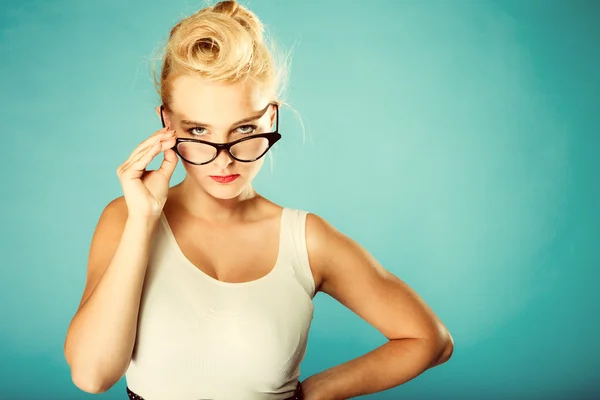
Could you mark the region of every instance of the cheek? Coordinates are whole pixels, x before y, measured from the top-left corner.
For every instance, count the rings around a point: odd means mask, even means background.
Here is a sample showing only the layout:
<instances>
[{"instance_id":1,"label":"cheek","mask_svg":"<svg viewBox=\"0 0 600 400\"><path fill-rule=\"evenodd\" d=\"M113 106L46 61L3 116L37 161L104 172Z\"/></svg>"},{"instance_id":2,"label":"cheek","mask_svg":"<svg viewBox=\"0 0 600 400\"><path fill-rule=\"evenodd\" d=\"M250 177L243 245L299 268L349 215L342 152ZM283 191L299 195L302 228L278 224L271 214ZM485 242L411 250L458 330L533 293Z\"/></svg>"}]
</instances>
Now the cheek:
<instances>
[{"instance_id":1,"label":"cheek","mask_svg":"<svg viewBox=\"0 0 600 400\"><path fill-rule=\"evenodd\" d=\"M250 163L246 163L245 167L246 175L253 178L258 173L262 166L266 157L266 155L260 159L254 162Z\"/></svg>"},{"instance_id":2,"label":"cheek","mask_svg":"<svg viewBox=\"0 0 600 400\"><path fill-rule=\"evenodd\" d=\"M264 157L259 160L249 163L243 163L237 162L231 170L232 172L241 174L242 179L240 182L241 183L247 184L254 180L254 179L261 169L264 162Z\"/></svg>"},{"instance_id":3,"label":"cheek","mask_svg":"<svg viewBox=\"0 0 600 400\"><path fill-rule=\"evenodd\" d=\"M182 162L187 175L193 178L199 182L201 182L204 178L208 178L209 175L215 172L208 167L211 164L200 166L193 165L185 162Z\"/></svg>"}]
</instances>

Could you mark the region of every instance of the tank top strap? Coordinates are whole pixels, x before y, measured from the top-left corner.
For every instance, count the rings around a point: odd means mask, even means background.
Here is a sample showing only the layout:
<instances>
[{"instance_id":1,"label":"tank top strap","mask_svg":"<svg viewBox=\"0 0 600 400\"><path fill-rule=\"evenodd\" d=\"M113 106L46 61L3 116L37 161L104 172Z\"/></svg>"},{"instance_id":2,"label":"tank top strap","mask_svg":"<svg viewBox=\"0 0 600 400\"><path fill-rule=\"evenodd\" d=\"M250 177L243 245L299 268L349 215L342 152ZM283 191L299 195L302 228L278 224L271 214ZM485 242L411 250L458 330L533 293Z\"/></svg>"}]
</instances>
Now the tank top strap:
<instances>
[{"instance_id":1,"label":"tank top strap","mask_svg":"<svg viewBox=\"0 0 600 400\"><path fill-rule=\"evenodd\" d=\"M315 296L315 284L309 262L308 252L306 244L306 219L309 212L297 209L284 208L282 214L282 218L280 240L280 258L286 265L290 266L293 273L299 282L311 299Z\"/></svg>"}]
</instances>

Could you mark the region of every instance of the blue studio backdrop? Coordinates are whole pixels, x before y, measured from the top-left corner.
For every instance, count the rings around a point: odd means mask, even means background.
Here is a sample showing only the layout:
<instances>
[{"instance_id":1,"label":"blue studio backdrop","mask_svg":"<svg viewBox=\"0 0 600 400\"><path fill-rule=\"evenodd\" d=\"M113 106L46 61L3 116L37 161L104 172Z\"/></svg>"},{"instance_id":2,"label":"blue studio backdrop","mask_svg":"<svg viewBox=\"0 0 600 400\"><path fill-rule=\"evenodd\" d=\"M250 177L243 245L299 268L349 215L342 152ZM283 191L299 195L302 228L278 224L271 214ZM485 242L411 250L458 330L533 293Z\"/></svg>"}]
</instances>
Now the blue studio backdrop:
<instances>
[{"instance_id":1,"label":"blue studio backdrop","mask_svg":"<svg viewBox=\"0 0 600 400\"><path fill-rule=\"evenodd\" d=\"M282 107L280 126L283 137L256 179L257 190L275 202L319 214L371 252L381 264L415 289L445 323L456 341L451 360L396 388L366 397L370 399L568 399L599 398L600 258L598 248L600 233L600 45L600 1L280 1L254 0L245 2L262 20L283 51L292 50L291 71L286 100L293 108ZM3 141L0 234L0 399L91 399L74 385L62 352L65 334L83 291L90 240L103 207L123 193L115 171L140 141L161 127L154 108L159 104L150 73L151 60L177 20L206 5L198 0L77 1L4 0L0 9L0 89ZM317 294L307 353L301 367L302 379L367 352L384 343L386 337L327 295ZM124 379L97 399L124 399ZM170 184L180 183L184 172L180 162Z\"/></svg>"}]
</instances>

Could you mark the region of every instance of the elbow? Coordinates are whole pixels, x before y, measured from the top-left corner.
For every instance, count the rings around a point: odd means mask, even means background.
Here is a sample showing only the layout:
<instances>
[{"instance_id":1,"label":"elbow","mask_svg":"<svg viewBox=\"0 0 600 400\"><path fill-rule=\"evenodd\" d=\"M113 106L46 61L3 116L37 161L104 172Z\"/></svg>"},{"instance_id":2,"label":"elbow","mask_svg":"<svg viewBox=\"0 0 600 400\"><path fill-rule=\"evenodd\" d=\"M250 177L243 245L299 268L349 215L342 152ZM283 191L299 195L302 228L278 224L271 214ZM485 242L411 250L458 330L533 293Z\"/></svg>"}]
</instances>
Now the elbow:
<instances>
[{"instance_id":1,"label":"elbow","mask_svg":"<svg viewBox=\"0 0 600 400\"><path fill-rule=\"evenodd\" d=\"M92 394L100 394L105 392L109 389L99 380L90 379L89 377L72 374L72 381L75 385L77 387L81 390L87 393Z\"/></svg>"},{"instance_id":2,"label":"elbow","mask_svg":"<svg viewBox=\"0 0 600 400\"><path fill-rule=\"evenodd\" d=\"M100 394L105 392L109 390L116 382L116 381L103 378L96 375L92 373L72 370L71 377L73 384L81 390L87 393L94 394Z\"/></svg>"},{"instance_id":3,"label":"elbow","mask_svg":"<svg viewBox=\"0 0 600 400\"><path fill-rule=\"evenodd\" d=\"M87 368L83 368L80 366L75 366L79 364L73 361L73 356L67 351L67 347L65 344L65 358L70 368L71 374L71 380L75 386L86 393L95 394L103 393L110 388L102 380L97 378L97 374Z\"/></svg>"},{"instance_id":4,"label":"elbow","mask_svg":"<svg viewBox=\"0 0 600 400\"><path fill-rule=\"evenodd\" d=\"M440 365L448 361L452 357L454 350L454 340L448 331L438 337L437 343L439 343L438 347L438 351L436 351L436 354L432 361L430 368Z\"/></svg>"},{"instance_id":5,"label":"elbow","mask_svg":"<svg viewBox=\"0 0 600 400\"><path fill-rule=\"evenodd\" d=\"M115 374L113 369L108 370L97 367L102 364L98 361L89 361L89 356L87 362L82 359L80 354L78 359L72 354L65 352L65 357L70 368L71 374L71 379L74 385L81 390L87 393L94 394L100 394L107 391L118 382L126 372L122 370Z\"/></svg>"},{"instance_id":6,"label":"elbow","mask_svg":"<svg viewBox=\"0 0 600 400\"><path fill-rule=\"evenodd\" d=\"M454 342L452 336L448 333L448 338L446 342L446 345L441 355L440 360L440 364L447 362L451 357L453 353L454 349Z\"/></svg>"}]
</instances>

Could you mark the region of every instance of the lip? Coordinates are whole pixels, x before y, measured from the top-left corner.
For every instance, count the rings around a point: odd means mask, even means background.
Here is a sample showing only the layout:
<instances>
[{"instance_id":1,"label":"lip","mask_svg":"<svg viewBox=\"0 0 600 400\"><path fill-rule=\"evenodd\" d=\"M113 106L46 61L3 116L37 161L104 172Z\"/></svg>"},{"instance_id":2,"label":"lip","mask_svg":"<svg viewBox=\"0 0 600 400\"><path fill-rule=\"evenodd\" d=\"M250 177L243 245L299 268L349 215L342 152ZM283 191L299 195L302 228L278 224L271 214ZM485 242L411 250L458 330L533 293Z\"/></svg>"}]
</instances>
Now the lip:
<instances>
[{"instance_id":1,"label":"lip","mask_svg":"<svg viewBox=\"0 0 600 400\"><path fill-rule=\"evenodd\" d=\"M231 175L219 176L215 176L211 175L210 178L214 180L215 182L225 184L225 183L229 183L234 181L241 175L237 174L233 174Z\"/></svg>"}]
</instances>

